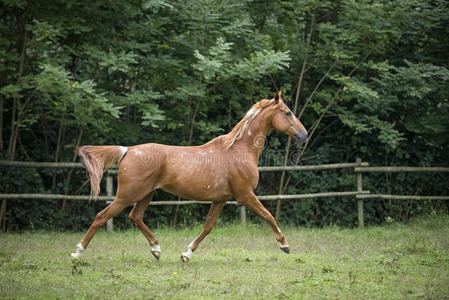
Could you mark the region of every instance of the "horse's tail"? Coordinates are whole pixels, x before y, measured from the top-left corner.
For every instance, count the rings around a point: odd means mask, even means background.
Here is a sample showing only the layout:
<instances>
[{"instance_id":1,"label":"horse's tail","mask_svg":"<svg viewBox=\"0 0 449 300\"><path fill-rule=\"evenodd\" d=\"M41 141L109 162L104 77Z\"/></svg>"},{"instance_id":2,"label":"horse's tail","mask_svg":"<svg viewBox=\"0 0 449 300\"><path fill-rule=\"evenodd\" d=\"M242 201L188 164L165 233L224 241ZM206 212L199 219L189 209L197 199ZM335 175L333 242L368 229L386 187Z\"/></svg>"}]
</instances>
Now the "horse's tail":
<instances>
[{"instance_id":1,"label":"horse's tail","mask_svg":"<svg viewBox=\"0 0 449 300\"><path fill-rule=\"evenodd\" d=\"M127 147L119 146L81 146L78 151L78 155L81 161L88 173L90 179L91 187L91 197L97 197L100 192L100 184L104 171L117 164L120 162L127 152Z\"/></svg>"}]
</instances>

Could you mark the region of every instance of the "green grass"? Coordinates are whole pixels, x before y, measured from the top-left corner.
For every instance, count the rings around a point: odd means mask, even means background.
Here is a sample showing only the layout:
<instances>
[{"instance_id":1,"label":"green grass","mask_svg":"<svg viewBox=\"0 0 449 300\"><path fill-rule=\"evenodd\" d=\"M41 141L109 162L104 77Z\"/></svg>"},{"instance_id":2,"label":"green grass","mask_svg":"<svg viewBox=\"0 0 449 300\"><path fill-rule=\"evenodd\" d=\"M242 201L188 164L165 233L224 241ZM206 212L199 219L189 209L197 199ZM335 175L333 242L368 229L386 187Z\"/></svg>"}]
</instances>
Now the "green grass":
<instances>
[{"instance_id":1,"label":"green grass","mask_svg":"<svg viewBox=\"0 0 449 300\"><path fill-rule=\"evenodd\" d=\"M393 224L381 227L373 227L362 230L333 227L323 229L287 228L283 230L291 249L290 256L281 252L268 226L256 225L218 225L199 247L188 264L181 263L180 255L189 243L200 231L202 227L182 230L160 229L154 231L162 246L162 258L157 262L150 253L150 247L140 232L133 230L113 233L99 232L92 241L75 270L69 256L84 233L58 233L44 232L0 234L0 297L18 299L23 298L54 299L131 298L154 299L249 298L254 299L338 298L377 299L420 298L449 299L449 216L431 216L417 219L407 225Z\"/></svg>"}]
</instances>

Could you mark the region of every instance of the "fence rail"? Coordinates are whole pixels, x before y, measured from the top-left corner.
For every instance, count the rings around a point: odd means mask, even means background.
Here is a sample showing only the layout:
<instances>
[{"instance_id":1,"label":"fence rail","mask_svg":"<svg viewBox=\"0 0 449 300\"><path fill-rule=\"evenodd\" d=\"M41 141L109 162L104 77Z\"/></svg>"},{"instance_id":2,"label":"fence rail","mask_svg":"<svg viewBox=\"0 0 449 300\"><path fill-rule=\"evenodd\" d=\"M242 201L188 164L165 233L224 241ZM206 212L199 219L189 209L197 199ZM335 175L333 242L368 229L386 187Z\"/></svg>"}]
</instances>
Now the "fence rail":
<instances>
[{"instance_id":1,"label":"fence rail","mask_svg":"<svg viewBox=\"0 0 449 300\"><path fill-rule=\"evenodd\" d=\"M94 199L89 196L85 195L75 195L53 194L35 194L31 193L17 194L0 194L0 199L37 199L60 200L66 200L97 201L112 201L116 198L113 196L99 196ZM184 200L182 201L164 200L162 201L151 201L149 205L171 205L202 204L210 204L210 202L200 201L186 201ZM239 204L235 201L228 201L227 204Z\"/></svg>"},{"instance_id":2,"label":"fence rail","mask_svg":"<svg viewBox=\"0 0 449 300\"><path fill-rule=\"evenodd\" d=\"M354 163L347 163L327 164L319 165L285 166L263 166L259 167L259 171L303 171L320 170L339 169L344 168L365 167L369 166L369 163L365 162L356 163L358 162Z\"/></svg>"},{"instance_id":3,"label":"fence rail","mask_svg":"<svg viewBox=\"0 0 449 300\"><path fill-rule=\"evenodd\" d=\"M6 194L0 193L0 199L42 199L65 200L71 200L112 201L116 198L113 196L99 196L94 199L87 195L75 195L53 194L22 193L14 194ZM258 196L258 199L263 201L270 200L290 200L310 198L315 198L339 196L352 196L369 193L369 191L363 191L359 192L355 191L348 192L335 192L319 193L303 194L281 195L262 195ZM150 202L150 205L163 205L164 203L168 205L187 204L210 204L210 202L202 201L191 201L187 200L177 201L166 200L157 202L154 201ZM228 204L238 204L237 202L233 201L227 201Z\"/></svg>"},{"instance_id":4,"label":"fence rail","mask_svg":"<svg viewBox=\"0 0 449 300\"><path fill-rule=\"evenodd\" d=\"M443 167L407 167L409 166L393 167L389 166L387 167L355 167L354 170L357 174L358 172L362 173L381 172L389 173L394 172L449 172L449 168Z\"/></svg>"},{"instance_id":5,"label":"fence rail","mask_svg":"<svg viewBox=\"0 0 449 300\"><path fill-rule=\"evenodd\" d=\"M369 199L376 198L383 199L404 200L449 200L449 196L426 196L406 195L401 195L381 194L370 194L366 195L362 194L359 194L355 196L358 199Z\"/></svg>"},{"instance_id":6,"label":"fence rail","mask_svg":"<svg viewBox=\"0 0 449 300\"><path fill-rule=\"evenodd\" d=\"M266 171L296 171L319 170L338 169L343 168L368 167L370 163L364 162L358 163L340 163L332 164L292 166L263 166L259 167L259 171L263 172ZM0 166L11 167L43 168L83 168L84 166L80 163L58 162L32 162L10 161L0 160ZM112 168L111 171L115 171Z\"/></svg>"},{"instance_id":7,"label":"fence rail","mask_svg":"<svg viewBox=\"0 0 449 300\"><path fill-rule=\"evenodd\" d=\"M445 167L421 167L399 166L382 166L380 167L355 167L354 170L360 178L360 184L357 180L357 185L360 185L360 190L361 188L361 173L384 173L407 172L449 172L449 168ZM359 226L362 221L361 227L363 227L363 199L381 199L404 200L449 200L449 196L432 196L410 195L403 195L381 194L357 194L356 198L358 202L358 205L362 205L362 213L359 207ZM360 214L362 214L361 220L360 218Z\"/></svg>"},{"instance_id":8,"label":"fence rail","mask_svg":"<svg viewBox=\"0 0 449 300\"><path fill-rule=\"evenodd\" d=\"M411 167L407 166L397 167L386 166L380 167L369 167L369 163L361 161L358 157L355 163L343 163L316 165L298 166L263 166L259 167L259 172L288 171L310 171L352 168L356 176L356 191L314 193L304 194L282 195L261 195L257 197L262 201L279 200L293 200L313 198L349 196L354 196L357 201L357 207L358 223L359 227L364 227L364 217L363 200L376 198L381 199L420 200L449 200L449 196L428 196L406 195L373 194L363 189L362 173L367 173L384 172L388 173L393 172L449 172L449 168L445 167ZM40 194L35 193L13 194L0 193L0 199L26 199L83 200L92 200L91 196L85 195ZM84 166L80 163L43 162L0 161L0 166L7 167L48 168L81 168ZM110 175L117 174L116 168L108 171L106 179L106 190L107 196L99 196L95 200L110 202L114 200L113 191L113 177ZM152 201L149 205L178 205L201 204L208 204L209 202L183 200L179 201L168 200L166 201ZM241 205L240 214L242 222L246 222L246 209ZM111 219L107 225L107 230L112 230L113 224ZM228 201L227 204L236 205L240 205L237 201Z\"/></svg>"},{"instance_id":9,"label":"fence rail","mask_svg":"<svg viewBox=\"0 0 449 300\"><path fill-rule=\"evenodd\" d=\"M21 167L42 168L83 168L83 166L81 163L59 162L33 162L11 161L7 161L1 160L0 162L0 166L13 167Z\"/></svg>"},{"instance_id":10,"label":"fence rail","mask_svg":"<svg viewBox=\"0 0 449 300\"><path fill-rule=\"evenodd\" d=\"M366 194L370 192L368 191L363 191L359 192L355 191L351 191L347 192L338 192L316 193L305 194L285 195L265 195L257 196L259 200L292 200L310 198L336 197L343 196L353 196L359 194Z\"/></svg>"}]
</instances>

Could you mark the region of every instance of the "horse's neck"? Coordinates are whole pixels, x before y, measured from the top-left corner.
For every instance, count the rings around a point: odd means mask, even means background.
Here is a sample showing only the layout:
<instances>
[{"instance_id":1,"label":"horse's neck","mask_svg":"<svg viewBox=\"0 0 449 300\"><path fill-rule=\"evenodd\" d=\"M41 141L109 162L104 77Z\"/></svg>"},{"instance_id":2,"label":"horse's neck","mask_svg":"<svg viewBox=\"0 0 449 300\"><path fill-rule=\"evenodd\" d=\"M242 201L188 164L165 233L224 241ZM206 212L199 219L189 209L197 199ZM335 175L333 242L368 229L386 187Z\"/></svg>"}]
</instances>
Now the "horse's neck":
<instances>
[{"instance_id":1,"label":"horse's neck","mask_svg":"<svg viewBox=\"0 0 449 300\"><path fill-rule=\"evenodd\" d=\"M256 164L262 151L265 143L266 137L268 133L271 128L271 118L269 112L261 112L249 125L244 134L243 138L241 139L241 143L244 147L246 151L253 154Z\"/></svg>"}]
</instances>

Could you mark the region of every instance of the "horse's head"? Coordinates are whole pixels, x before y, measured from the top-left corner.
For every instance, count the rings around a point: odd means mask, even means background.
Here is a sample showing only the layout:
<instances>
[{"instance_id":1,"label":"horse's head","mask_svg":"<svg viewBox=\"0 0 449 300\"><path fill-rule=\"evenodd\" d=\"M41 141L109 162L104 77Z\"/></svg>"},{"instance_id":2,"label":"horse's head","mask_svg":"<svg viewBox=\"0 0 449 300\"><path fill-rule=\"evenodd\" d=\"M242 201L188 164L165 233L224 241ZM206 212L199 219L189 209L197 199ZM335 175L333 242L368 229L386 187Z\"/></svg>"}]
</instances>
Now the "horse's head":
<instances>
[{"instance_id":1,"label":"horse's head","mask_svg":"<svg viewBox=\"0 0 449 300\"><path fill-rule=\"evenodd\" d=\"M275 110L272 119L272 127L276 130L284 133L291 137L295 138L300 141L305 141L308 137L307 131L299 120L282 100L281 95L281 91L276 93L274 98L275 104Z\"/></svg>"}]
</instances>

